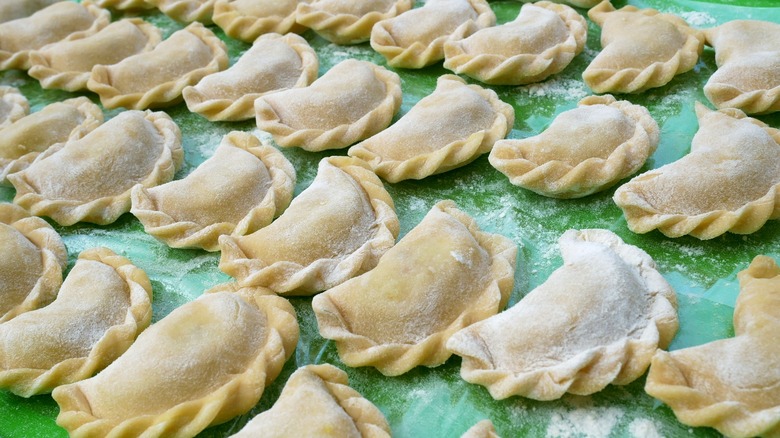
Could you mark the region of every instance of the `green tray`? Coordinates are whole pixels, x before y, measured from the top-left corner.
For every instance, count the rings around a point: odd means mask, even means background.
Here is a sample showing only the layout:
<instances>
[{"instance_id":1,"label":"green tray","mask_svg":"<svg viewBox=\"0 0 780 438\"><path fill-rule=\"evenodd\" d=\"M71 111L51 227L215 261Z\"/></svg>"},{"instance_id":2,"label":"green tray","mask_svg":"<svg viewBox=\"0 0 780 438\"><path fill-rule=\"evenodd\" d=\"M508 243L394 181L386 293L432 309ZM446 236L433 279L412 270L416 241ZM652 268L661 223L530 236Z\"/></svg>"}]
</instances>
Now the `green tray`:
<instances>
[{"instance_id":1,"label":"green tray","mask_svg":"<svg viewBox=\"0 0 780 438\"><path fill-rule=\"evenodd\" d=\"M606 228L649 253L678 294L680 329L670 348L679 349L734 335L731 320L738 287L736 272L745 269L755 255L767 254L780 261L780 221L771 221L756 233L745 236L728 234L706 242L688 237L670 239L655 231L641 236L628 231L622 213L611 200L614 189L573 201L549 199L514 186L482 157L467 166L422 180L385 185L395 201L403 234L416 225L436 201L452 198L461 209L472 215L484 230L508 236L520 246L510 306L542 282L562 263L556 241L567 228ZM690 428L677 422L671 410L643 392L644 377L627 386L610 386L593 396L566 396L554 402L539 402L518 397L495 402L483 387L467 383L459 377L460 359L455 356L437 368L419 367L399 377L385 377L372 368L349 368L340 361L333 343L320 337L309 298L293 298L302 334L296 351L252 412L201 432L200 437L224 437L239 430L251 417L271 407L288 377L298 366L328 362L348 372L350 384L383 411L397 437L457 437L482 418L492 419L500 436L647 436L720 436L714 429ZM84 224L57 228L68 248L70 267L83 249L103 245L128 258L148 273L154 289L153 320L157 321L178 306L197 297L207 288L231 280L217 268L219 254L196 250L171 249L147 235L134 217L127 213L111 226ZM677 77L668 85L639 95L619 96L647 107L662 128L661 143L642 171L674 161L687 154L697 124L693 109L696 100L709 105L701 88L715 69L714 52L707 48L694 70ZM587 48L561 73L538 85L494 87L501 99L514 106L517 117L509 138L523 138L540 133L559 112L575 107L578 100L591 93L581 80L581 73L600 48L598 27L590 23ZM682 15L693 27L704 28L744 17L780 22L777 0L615 0L616 8L629 4ZM54 423L59 408L48 394L25 399L0 390L0 436L16 438L63 437L68 434ZM185 164L175 177L182 178L212 154L223 135L233 130L256 131L253 121L238 123L211 123L180 105L165 109L182 128ZM358 58L386 66L385 60L367 45L336 46L307 31L304 35L320 56L320 75L345 58ZM399 117L434 89L437 76L448 72L439 64L420 70L394 70L401 76L404 98ZM0 72L0 84L16 86L29 98L33 110L77 94L46 90L20 70ZM312 182L320 158L347 152L310 153L296 149L282 149L299 174L296 195ZM511 0L491 2L500 23L513 20L522 4ZM183 27L158 12L141 14L169 34ZM228 44L232 62L250 45L226 38L219 28L212 27ZM774 127L780 127L780 114L758 117ZM0 201L12 201L14 190L0 186ZM106 111L107 120L120 111ZM85 94L97 102L95 94Z\"/></svg>"}]
</instances>

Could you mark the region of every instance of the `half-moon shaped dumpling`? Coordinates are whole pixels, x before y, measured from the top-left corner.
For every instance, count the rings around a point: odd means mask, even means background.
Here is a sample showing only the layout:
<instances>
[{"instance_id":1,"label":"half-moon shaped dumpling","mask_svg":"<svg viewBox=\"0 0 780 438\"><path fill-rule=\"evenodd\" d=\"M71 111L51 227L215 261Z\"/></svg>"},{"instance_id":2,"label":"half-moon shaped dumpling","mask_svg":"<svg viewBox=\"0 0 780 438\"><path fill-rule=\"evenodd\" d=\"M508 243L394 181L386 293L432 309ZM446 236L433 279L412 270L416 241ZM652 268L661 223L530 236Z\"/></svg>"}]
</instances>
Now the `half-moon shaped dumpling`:
<instances>
[{"instance_id":1,"label":"half-moon shaped dumpling","mask_svg":"<svg viewBox=\"0 0 780 438\"><path fill-rule=\"evenodd\" d=\"M467 381L485 386L493 398L502 399L516 395L539 400L555 400L567 393L586 395L600 391L609 384L626 385L644 374L656 349L668 346L678 328L675 293L655 267L653 260L641 249L625 243L610 230L578 230L569 230L559 239L564 265L552 273L548 279L508 310L457 332L447 341L447 349L462 357L461 376Z\"/></svg>"},{"instance_id":2,"label":"half-moon shaped dumpling","mask_svg":"<svg viewBox=\"0 0 780 438\"><path fill-rule=\"evenodd\" d=\"M349 149L349 155L366 160L379 176L390 182L396 182L408 179L420 179L468 164L482 154L489 152L497 140L504 138L511 129L514 121L514 109L499 99L495 91L475 85L467 85L464 80L454 75L443 75L438 78L436 90L418 102L392 126Z\"/></svg>"},{"instance_id":3,"label":"half-moon shaped dumpling","mask_svg":"<svg viewBox=\"0 0 780 438\"><path fill-rule=\"evenodd\" d=\"M708 99L719 108L738 108L749 114L761 114L780 111L780 29L780 24L756 20L735 20L704 31L707 43L715 49L718 69L709 79L704 88L704 92Z\"/></svg>"},{"instance_id":4,"label":"half-moon shaped dumpling","mask_svg":"<svg viewBox=\"0 0 780 438\"><path fill-rule=\"evenodd\" d=\"M23 209L13 204L0 203L0 252L4 256L0 257L0 324L22 313L45 306L55 299L62 281L62 276L67 264L67 254L65 246L59 234L43 219L33 216Z\"/></svg>"},{"instance_id":5,"label":"half-moon shaped dumpling","mask_svg":"<svg viewBox=\"0 0 780 438\"><path fill-rule=\"evenodd\" d=\"M320 162L317 175L312 184L296 197L284 213L270 225L246 236L240 237L222 236L219 241L222 253L219 268L243 284L266 287L277 293L287 295L311 295L339 284L374 267L381 256L394 245L400 227L392 199L379 179L362 160L346 157L328 157Z\"/></svg>"},{"instance_id":6,"label":"half-moon shaped dumpling","mask_svg":"<svg viewBox=\"0 0 780 438\"><path fill-rule=\"evenodd\" d=\"M718 340L702 345L668 352L658 351L653 358L645 386L646 392L670 406L679 421L687 425L713 427L728 437L776 437L780 431L780 346L777 342L777 334L780 330L780 269L772 258L758 255L747 269L738 274L740 290L734 311L734 338Z\"/></svg>"},{"instance_id":7,"label":"half-moon shaped dumpling","mask_svg":"<svg viewBox=\"0 0 780 438\"><path fill-rule=\"evenodd\" d=\"M207 25L212 23L212 18L215 0L146 0L168 16L178 21L187 23L196 22L196 21Z\"/></svg>"},{"instance_id":8,"label":"half-moon shaped dumpling","mask_svg":"<svg viewBox=\"0 0 780 438\"><path fill-rule=\"evenodd\" d=\"M30 67L28 74L39 81L44 89L62 89L68 91L75 91L85 89L93 67L99 64L114 64L130 56L150 50L161 41L161 33L158 28L138 18L120 20L109 25L98 32L83 38L71 39L50 44L30 54Z\"/></svg>"},{"instance_id":9,"label":"half-moon shaped dumpling","mask_svg":"<svg viewBox=\"0 0 780 438\"><path fill-rule=\"evenodd\" d=\"M646 108L626 101L618 101L611 95L585 97L580 101L577 108L560 113L547 129L539 135L523 139L510 139L497 141L489 156L491 165L507 176L512 184L531 190L542 195L557 198L579 198L596 192L611 186L639 170L658 146L660 133L659 127Z\"/></svg>"},{"instance_id":10,"label":"half-moon shaped dumpling","mask_svg":"<svg viewBox=\"0 0 780 438\"><path fill-rule=\"evenodd\" d=\"M382 20L393 18L413 7L413 0L366 0L358 2L351 0L313 0L309 2L299 3L296 13L296 22L311 29L327 40L337 44L346 45L369 41L373 25Z\"/></svg>"},{"instance_id":11,"label":"half-moon shaped dumpling","mask_svg":"<svg viewBox=\"0 0 780 438\"><path fill-rule=\"evenodd\" d=\"M0 129L5 128L28 114L30 109L29 103L27 99L17 88L9 86L0 86Z\"/></svg>"},{"instance_id":12,"label":"half-moon shaped dumpling","mask_svg":"<svg viewBox=\"0 0 780 438\"><path fill-rule=\"evenodd\" d=\"M266 386L275 379L297 345L299 330L294 309L288 300L257 288L219 288L179 307L143 332L126 352L105 369L90 379L56 388L52 394L61 409L56 422L74 436L103 436L192 437L210 425L221 423L248 411L257 404Z\"/></svg>"},{"instance_id":13,"label":"half-moon shaped dumpling","mask_svg":"<svg viewBox=\"0 0 780 438\"><path fill-rule=\"evenodd\" d=\"M150 324L152 312L152 288L147 275L128 260L105 248L95 248L83 252L63 283L56 300L48 306L22 314L0 325L0 386L24 397L49 392L55 387L87 378L105 367L126 351L141 331Z\"/></svg>"},{"instance_id":14,"label":"half-moon shaped dumpling","mask_svg":"<svg viewBox=\"0 0 780 438\"><path fill-rule=\"evenodd\" d=\"M4 0L0 5L0 23L30 16L37 11L61 0Z\"/></svg>"},{"instance_id":15,"label":"half-moon shaped dumpling","mask_svg":"<svg viewBox=\"0 0 780 438\"><path fill-rule=\"evenodd\" d=\"M386 128L400 107L402 96L399 75L384 68L366 61L347 59L334 66L308 87L291 89L263 96L255 101L256 118L259 129L269 132L280 146L296 146L309 151L318 151L343 148L368 137Z\"/></svg>"},{"instance_id":16,"label":"half-moon shaped dumpling","mask_svg":"<svg viewBox=\"0 0 780 438\"><path fill-rule=\"evenodd\" d=\"M466 75L488 84L509 85L525 84L542 81L551 75L562 71L584 48L587 36L587 21L571 7L546 1L540 1L535 3L524 4L515 20L502 25L482 29L464 39L449 41L444 45L445 62L444 67L456 73Z\"/></svg>"},{"instance_id":17,"label":"half-moon shaped dumpling","mask_svg":"<svg viewBox=\"0 0 780 438\"><path fill-rule=\"evenodd\" d=\"M274 33L285 34L289 32L299 32L306 29L296 23L296 8L299 3L307 0L217 0L214 6L213 21L230 37L246 42L253 42L261 35L267 33Z\"/></svg>"},{"instance_id":18,"label":"half-moon shaped dumpling","mask_svg":"<svg viewBox=\"0 0 780 438\"><path fill-rule=\"evenodd\" d=\"M82 221L104 225L111 223L130 209L130 190L137 184L150 187L170 181L183 161L180 130L171 118L163 112L124 111L81 139L69 141L51 148L26 169L7 176L16 189L15 203L37 215L50 217L58 223L66 226Z\"/></svg>"},{"instance_id":19,"label":"half-moon shaped dumpling","mask_svg":"<svg viewBox=\"0 0 780 438\"><path fill-rule=\"evenodd\" d=\"M480 421L473 426L464 433L460 438L499 438L499 437L491 420L486 419Z\"/></svg>"},{"instance_id":20,"label":"half-moon shaped dumpling","mask_svg":"<svg viewBox=\"0 0 780 438\"><path fill-rule=\"evenodd\" d=\"M131 212L141 221L146 232L175 248L195 247L217 252L219 235L227 234L236 237L252 233L268 224L288 206L292 198L296 176L292 165L275 147L265 144L249 133L234 131L225 136L213 156L204 162L184 179L149 188L138 185L131 191L132 205Z\"/></svg>"},{"instance_id":21,"label":"half-moon shaped dumpling","mask_svg":"<svg viewBox=\"0 0 780 438\"><path fill-rule=\"evenodd\" d=\"M780 130L768 126L736 109L710 110L698 103L696 109L700 127L692 140L690 153L677 161L639 175L619 188L614 195L614 201L623 211L631 232L646 233L656 228L669 237L677 237L689 234L700 239L711 239L726 232L745 234L754 233L769 220L780 217Z\"/></svg>"},{"instance_id":22,"label":"half-moon shaped dumpling","mask_svg":"<svg viewBox=\"0 0 780 438\"><path fill-rule=\"evenodd\" d=\"M444 58L443 46L446 41L461 39L480 29L495 25L496 17L486 0L428 0L422 7L411 10L396 17L383 20L375 24L371 31L370 42L372 48L386 58L389 66L399 68L421 68L432 64Z\"/></svg>"},{"instance_id":23,"label":"half-moon shaped dumpling","mask_svg":"<svg viewBox=\"0 0 780 438\"><path fill-rule=\"evenodd\" d=\"M86 97L83 96L49 104L39 111L26 116L18 120L11 125L0 131L0 182L5 183L7 175L27 168L42 153L54 145L60 143L81 138L99 126L103 121L103 114L101 109Z\"/></svg>"},{"instance_id":24,"label":"half-moon shaped dumpling","mask_svg":"<svg viewBox=\"0 0 780 438\"><path fill-rule=\"evenodd\" d=\"M152 50L131 56L113 65L97 65L93 69L86 87L98 94L104 107L109 108L125 107L131 109L142 109L172 105L181 101L181 92L186 86L195 84L206 75L223 70L228 66L228 58L225 44L210 30L198 22L194 22L183 29L175 32Z\"/></svg>"},{"instance_id":25,"label":"half-moon shaped dumpling","mask_svg":"<svg viewBox=\"0 0 780 438\"><path fill-rule=\"evenodd\" d=\"M274 406L256 416L240 431L230 438L275 437L330 437L335 438L390 437L390 429L386 419L379 409L355 390L348 386L348 377L345 372L329 364L303 366L290 376Z\"/></svg>"},{"instance_id":26,"label":"half-moon shaped dumpling","mask_svg":"<svg viewBox=\"0 0 780 438\"><path fill-rule=\"evenodd\" d=\"M348 367L373 366L386 375L400 375L419 365L438 366L452 355L444 346L452 334L465 327L496 314L506 305L513 287L517 246L510 240L502 236L481 231L474 220L456 207L452 201L443 201L436 204L423 220L382 257L374 269L316 296L312 303L321 336L335 341L340 358Z\"/></svg>"},{"instance_id":27,"label":"half-moon shaped dumpling","mask_svg":"<svg viewBox=\"0 0 780 438\"><path fill-rule=\"evenodd\" d=\"M273 33L260 36L247 51L227 70L209 75L200 80L197 85L184 88L182 94L190 111L198 113L211 121L236 121L250 119L255 117L254 101L263 95L287 89L307 86L317 78L319 63L315 52L305 39L295 34L282 35Z\"/></svg>"},{"instance_id":28,"label":"half-moon shaped dumpling","mask_svg":"<svg viewBox=\"0 0 780 438\"><path fill-rule=\"evenodd\" d=\"M78 38L95 33L110 23L110 12L91 4L83 4L70 1L60 1L38 11L27 17L0 23L0 70L15 69L21 69L25 70L30 67L29 56L31 52L51 43L68 39Z\"/></svg>"},{"instance_id":29,"label":"half-moon shaped dumpling","mask_svg":"<svg viewBox=\"0 0 780 438\"><path fill-rule=\"evenodd\" d=\"M662 14L653 9L638 9L633 6L626 6L616 11L608 0L605 0L588 12L589 18L602 28L601 37L602 51L594 58L582 74L584 82L596 93L637 93L669 83L675 75L689 71L694 67L703 49L704 37L701 32L692 28L680 17L669 14Z\"/></svg>"}]
</instances>

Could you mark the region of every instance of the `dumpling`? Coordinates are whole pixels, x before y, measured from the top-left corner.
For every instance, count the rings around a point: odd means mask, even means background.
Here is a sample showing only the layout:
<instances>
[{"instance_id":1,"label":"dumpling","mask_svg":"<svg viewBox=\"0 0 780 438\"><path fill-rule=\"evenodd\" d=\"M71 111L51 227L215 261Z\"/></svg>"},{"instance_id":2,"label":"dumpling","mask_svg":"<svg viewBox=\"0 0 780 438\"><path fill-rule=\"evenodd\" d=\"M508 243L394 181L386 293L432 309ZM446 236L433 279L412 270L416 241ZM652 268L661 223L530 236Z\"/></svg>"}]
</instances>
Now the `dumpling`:
<instances>
[{"instance_id":1,"label":"dumpling","mask_svg":"<svg viewBox=\"0 0 780 438\"><path fill-rule=\"evenodd\" d=\"M747 268L738 274L740 289L733 316L735 337L669 352L659 351L653 357L645 387L647 393L670 406L679 421L687 425L712 427L729 437L777 436L780 431L780 392L778 386L780 379L780 346L777 342L777 334L780 329L780 269L772 258L758 255Z\"/></svg>"},{"instance_id":2,"label":"dumpling","mask_svg":"<svg viewBox=\"0 0 780 438\"><path fill-rule=\"evenodd\" d=\"M70 1L60 1L38 11L27 17L0 23L0 70L15 69L28 69L30 52L39 49L47 44L68 39L78 38L95 33L110 23L110 12L91 4L83 4Z\"/></svg>"},{"instance_id":3,"label":"dumpling","mask_svg":"<svg viewBox=\"0 0 780 438\"><path fill-rule=\"evenodd\" d=\"M55 301L45 307L22 314L0 325L0 386L24 397L50 392L55 387L87 378L108 365L124 352L150 323L152 312L152 288L147 275L128 260L105 248L94 248L83 252L63 283Z\"/></svg>"},{"instance_id":4,"label":"dumpling","mask_svg":"<svg viewBox=\"0 0 780 438\"><path fill-rule=\"evenodd\" d=\"M703 49L704 37L701 32L690 27L682 18L669 14L662 14L653 9L638 9L633 6L626 6L616 11L608 0L605 0L588 12L589 18L602 28L601 37L602 50L591 62L582 74L584 82L596 93L637 93L669 83L675 75L689 71L694 67Z\"/></svg>"},{"instance_id":5,"label":"dumpling","mask_svg":"<svg viewBox=\"0 0 780 438\"><path fill-rule=\"evenodd\" d=\"M289 32L300 32L306 29L296 23L296 9L298 4L306 0L217 0L214 6L213 21L230 37L246 42L253 42L261 35L267 33L274 33L285 34Z\"/></svg>"},{"instance_id":6,"label":"dumpling","mask_svg":"<svg viewBox=\"0 0 780 438\"><path fill-rule=\"evenodd\" d=\"M181 101L181 92L186 86L195 84L206 75L223 70L229 66L225 43L210 30L198 22L194 22L183 29L175 32L152 50L131 56L113 65L98 65L93 68L86 87L98 94L104 107L111 108L124 107L130 109L142 109L172 105Z\"/></svg>"},{"instance_id":7,"label":"dumpling","mask_svg":"<svg viewBox=\"0 0 780 438\"><path fill-rule=\"evenodd\" d=\"M7 184L6 175L25 169L42 153L54 145L65 141L78 139L86 135L103 123L103 114L101 109L87 98L83 96L49 104L39 111L26 116L0 131L0 182Z\"/></svg>"},{"instance_id":8,"label":"dumpling","mask_svg":"<svg viewBox=\"0 0 780 438\"><path fill-rule=\"evenodd\" d=\"M0 23L6 22L16 19L28 17L37 11L61 0L4 0L0 5Z\"/></svg>"},{"instance_id":9,"label":"dumpling","mask_svg":"<svg viewBox=\"0 0 780 438\"><path fill-rule=\"evenodd\" d=\"M524 4L515 20L499 26L484 28L463 39L446 42L444 46L445 61L444 67L458 74L463 74L488 84L507 85L525 84L542 81L551 75L562 71L584 48L587 36L587 21L571 7L546 1Z\"/></svg>"},{"instance_id":10,"label":"dumpling","mask_svg":"<svg viewBox=\"0 0 780 438\"><path fill-rule=\"evenodd\" d=\"M780 217L780 205L777 201L780 188L780 130L773 128L734 109L712 111L697 103L696 111L699 121L699 129L692 140L690 153L677 161L639 175L619 188L614 195L614 201L622 209L631 232L646 233L656 228L668 237L677 237L689 234L700 239L711 239L726 232L745 234L754 233L769 220Z\"/></svg>"},{"instance_id":11,"label":"dumpling","mask_svg":"<svg viewBox=\"0 0 780 438\"><path fill-rule=\"evenodd\" d=\"M7 176L16 189L15 203L37 215L50 217L61 225L67 226L82 221L103 225L111 223L130 209L130 190L137 184L150 187L170 181L182 163L183 155L180 129L166 113L158 112L124 111L81 139L69 141L51 148L26 169Z\"/></svg>"},{"instance_id":12,"label":"dumpling","mask_svg":"<svg viewBox=\"0 0 780 438\"><path fill-rule=\"evenodd\" d=\"M346 157L328 157L320 162L317 175L312 184L296 197L284 213L270 225L244 237L222 236L219 241L222 253L219 268L243 284L266 287L282 295L311 295L339 284L374 267L381 256L392 247L399 232L399 224L392 199L376 176L362 160Z\"/></svg>"},{"instance_id":13,"label":"dumpling","mask_svg":"<svg viewBox=\"0 0 780 438\"><path fill-rule=\"evenodd\" d=\"M217 252L219 236L226 234L236 237L249 234L267 225L288 206L292 198L296 176L292 164L274 147L262 143L252 134L235 131L225 136L213 155L183 179L150 188L137 185L131 193L132 204L131 211L142 223L146 232L172 247L195 247Z\"/></svg>"},{"instance_id":14,"label":"dumpling","mask_svg":"<svg viewBox=\"0 0 780 438\"><path fill-rule=\"evenodd\" d=\"M325 338L335 340L340 358L348 367L373 366L386 375L393 376L402 374L419 365L438 366L452 355L444 346L451 335L461 329L497 313L506 305L513 287L517 246L510 240L502 236L481 231L474 220L456 207L452 201L443 201L436 204L423 220L382 257L376 267L364 274L314 297L312 304L317 320L320 334Z\"/></svg>"},{"instance_id":15,"label":"dumpling","mask_svg":"<svg viewBox=\"0 0 780 438\"><path fill-rule=\"evenodd\" d=\"M296 11L296 22L311 29L323 38L336 44L346 45L369 41L373 25L382 20L392 18L410 9L413 5L413 0L366 0L358 2L351 0L313 0L309 2L304 2L299 4Z\"/></svg>"},{"instance_id":16,"label":"dumpling","mask_svg":"<svg viewBox=\"0 0 780 438\"><path fill-rule=\"evenodd\" d=\"M74 436L137 436L152 437L193 436L210 425L219 424L248 411L257 404L266 386L275 379L294 350L298 340L299 328L293 307L287 300L256 288L219 287L195 300L182 305L143 332L126 352L110 365L92 378L56 388L52 395L61 408L56 422Z\"/></svg>"},{"instance_id":17,"label":"dumpling","mask_svg":"<svg viewBox=\"0 0 780 438\"><path fill-rule=\"evenodd\" d=\"M17 88L9 86L0 86L0 129L5 128L28 114L30 109L29 103L27 99Z\"/></svg>"},{"instance_id":18,"label":"dumpling","mask_svg":"<svg viewBox=\"0 0 780 438\"><path fill-rule=\"evenodd\" d=\"M161 31L153 25L138 18L122 20L112 23L96 33L82 38L71 39L50 44L30 54L30 67L28 74L32 77L39 80L43 88L48 89L54 88L69 91L85 90L93 67L99 64L114 64L130 56L150 50L161 41Z\"/></svg>"},{"instance_id":19,"label":"dumpling","mask_svg":"<svg viewBox=\"0 0 780 438\"><path fill-rule=\"evenodd\" d=\"M467 85L464 80L454 75L443 75L438 78L436 89L417 103L391 127L349 148L349 155L365 160L380 177L392 183L408 179L420 179L466 165L482 154L489 152L497 140L504 138L511 129L514 121L514 108L500 100L494 91L475 85Z\"/></svg>"},{"instance_id":20,"label":"dumpling","mask_svg":"<svg viewBox=\"0 0 780 438\"><path fill-rule=\"evenodd\" d=\"M144 0L155 6L162 12L173 19L181 22L190 23L196 21L207 25L212 23L212 18L215 0Z\"/></svg>"},{"instance_id":21,"label":"dumpling","mask_svg":"<svg viewBox=\"0 0 780 438\"><path fill-rule=\"evenodd\" d=\"M708 99L719 108L738 108L749 114L762 114L780 111L780 45L780 24L766 21L752 20L735 20L704 31L707 43L715 49L718 69L709 79L704 87L704 92Z\"/></svg>"},{"instance_id":22,"label":"dumpling","mask_svg":"<svg viewBox=\"0 0 780 438\"><path fill-rule=\"evenodd\" d=\"M421 68L432 64L444 58L443 46L447 41L461 39L481 29L495 25L496 17L486 0L428 0L422 7L411 10L396 17L383 20L375 24L371 30L370 43L372 48L386 58L388 65L397 68Z\"/></svg>"},{"instance_id":23,"label":"dumpling","mask_svg":"<svg viewBox=\"0 0 780 438\"><path fill-rule=\"evenodd\" d=\"M487 419L480 421L464 433L460 438L499 438L494 426L491 420Z\"/></svg>"},{"instance_id":24,"label":"dumpling","mask_svg":"<svg viewBox=\"0 0 780 438\"><path fill-rule=\"evenodd\" d=\"M462 357L461 376L467 381L485 386L493 398L502 399L517 395L538 400L555 400L567 393L587 395L601 390L609 384L625 385L639 378L646 370L655 351L668 346L678 328L676 296L671 287L656 269L653 260L641 249L625 243L611 231L593 229L589 230L569 230L558 240L565 265L552 273L548 279L508 310L457 332L447 341L447 349Z\"/></svg>"},{"instance_id":25,"label":"dumpling","mask_svg":"<svg viewBox=\"0 0 780 438\"><path fill-rule=\"evenodd\" d=\"M618 101L611 95L585 97L580 101L577 108L560 113L547 129L539 135L523 139L510 139L497 141L489 156L491 165L507 176L512 184L531 190L542 195L557 198L576 198L585 196L609 187L639 170L657 147L661 130L646 108L626 101Z\"/></svg>"},{"instance_id":26,"label":"dumpling","mask_svg":"<svg viewBox=\"0 0 780 438\"><path fill-rule=\"evenodd\" d=\"M149 2L152 0L91 0L100 7L123 11L136 11L155 8L155 6Z\"/></svg>"},{"instance_id":27,"label":"dumpling","mask_svg":"<svg viewBox=\"0 0 780 438\"><path fill-rule=\"evenodd\" d=\"M269 132L280 146L288 147L295 146L312 152L343 148L368 137L386 128L400 107L402 95L399 75L373 63L351 59L347 59L334 66L308 87L287 90L263 96L255 100L256 121L259 129Z\"/></svg>"},{"instance_id":28,"label":"dumpling","mask_svg":"<svg viewBox=\"0 0 780 438\"><path fill-rule=\"evenodd\" d=\"M206 76L195 85L184 88L182 94L190 111L200 114L211 121L237 121L255 118L254 101L263 95L287 89L307 86L317 78L319 64L317 55L305 39L295 34L280 35L275 33L263 35L256 40L250 49L245 52L234 65L224 71Z\"/></svg>"},{"instance_id":29,"label":"dumpling","mask_svg":"<svg viewBox=\"0 0 780 438\"><path fill-rule=\"evenodd\" d=\"M303 366L290 376L274 406L256 416L240 431L230 438L275 437L331 437L335 438L390 437L390 429L386 419L379 409L355 390L348 386L348 377L345 372L329 364Z\"/></svg>"},{"instance_id":30,"label":"dumpling","mask_svg":"<svg viewBox=\"0 0 780 438\"><path fill-rule=\"evenodd\" d=\"M23 209L13 204L0 203L0 254L4 254L0 259L0 323L7 321L22 313L46 306L55 299L62 281L62 276L67 264L67 254L65 246L59 234L43 219L31 215Z\"/></svg>"}]
</instances>

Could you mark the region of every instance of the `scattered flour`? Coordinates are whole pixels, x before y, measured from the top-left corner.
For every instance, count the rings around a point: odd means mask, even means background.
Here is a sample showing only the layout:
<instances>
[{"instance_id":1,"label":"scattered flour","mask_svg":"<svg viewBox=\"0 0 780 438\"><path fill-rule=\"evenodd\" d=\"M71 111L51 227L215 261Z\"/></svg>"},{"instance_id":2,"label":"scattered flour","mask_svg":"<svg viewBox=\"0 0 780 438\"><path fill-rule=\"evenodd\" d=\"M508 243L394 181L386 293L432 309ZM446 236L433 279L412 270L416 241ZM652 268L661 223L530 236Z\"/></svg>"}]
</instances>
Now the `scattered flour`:
<instances>
[{"instance_id":1,"label":"scattered flour","mask_svg":"<svg viewBox=\"0 0 780 438\"><path fill-rule=\"evenodd\" d=\"M645 418L637 418L632 421L629 425L629 432L632 437L637 438L664 438L658 431L655 424L652 420Z\"/></svg>"},{"instance_id":2,"label":"scattered flour","mask_svg":"<svg viewBox=\"0 0 780 438\"><path fill-rule=\"evenodd\" d=\"M715 18L705 12L695 11L691 11L687 12L682 12L678 14L680 16L691 26L695 28L700 28L713 26L717 22Z\"/></svg>"},{"instance_id":3,"label":"scattered flour","mask_svg":"<svg viewBox=\"0 0 780 438\"><path fill-rule=\"evenodd\" d=\"M518 87L518 91L524 92L533 97L563 97L573 99L580 99L590 94L584 83L578 80L561 78L554 78L540 83L536 83Z\"/></svg>"},{"instance_id":4,"label":"scattered flour","mask_svg":"<svg viewBox=\"0 0 780 438\"><path fill-rule=\"evenodd\" d=\"M582 408L570 410L561 409L553 413L547 428L546 436L549 438L559 438L578 437L593 438L608 437L619 420L623 416L624 412L617 408L606 408L598 407L596 408Z\"/></svg>"}]
</instances>

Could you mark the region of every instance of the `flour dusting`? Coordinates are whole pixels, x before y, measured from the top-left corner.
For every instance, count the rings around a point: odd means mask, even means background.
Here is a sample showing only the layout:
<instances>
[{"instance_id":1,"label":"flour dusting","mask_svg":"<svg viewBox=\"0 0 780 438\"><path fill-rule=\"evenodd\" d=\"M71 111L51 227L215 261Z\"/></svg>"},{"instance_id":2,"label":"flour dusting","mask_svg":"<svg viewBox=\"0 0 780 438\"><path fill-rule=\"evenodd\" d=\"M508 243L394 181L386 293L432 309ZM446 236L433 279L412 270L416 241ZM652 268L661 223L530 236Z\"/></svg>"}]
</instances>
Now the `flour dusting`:
<instances>
[{"instance_id":1,"label":"flour dusting","mask_svg":"<svg viewBox=\"0 0 780 438\"><path fill-rule=\"evenodd\" d=\"M561 409L553 413L545 435L549 438L579 437L592 438L608 437L617 423L623 415L623 411L617 408L602 408L581 408L570 410Z\"/></svg>"}]
</instances>

